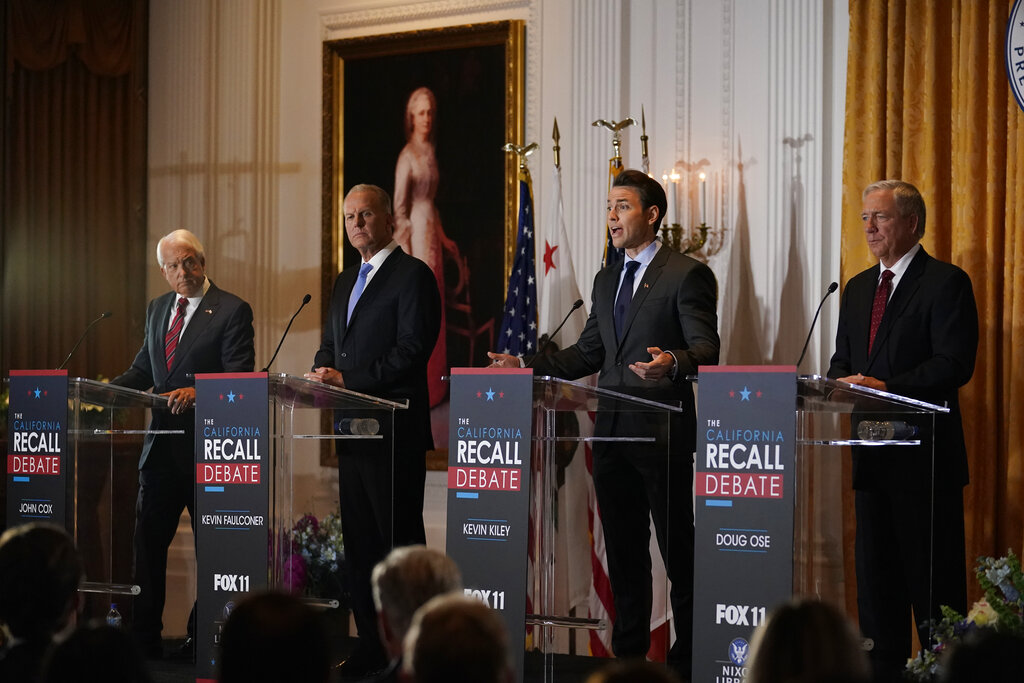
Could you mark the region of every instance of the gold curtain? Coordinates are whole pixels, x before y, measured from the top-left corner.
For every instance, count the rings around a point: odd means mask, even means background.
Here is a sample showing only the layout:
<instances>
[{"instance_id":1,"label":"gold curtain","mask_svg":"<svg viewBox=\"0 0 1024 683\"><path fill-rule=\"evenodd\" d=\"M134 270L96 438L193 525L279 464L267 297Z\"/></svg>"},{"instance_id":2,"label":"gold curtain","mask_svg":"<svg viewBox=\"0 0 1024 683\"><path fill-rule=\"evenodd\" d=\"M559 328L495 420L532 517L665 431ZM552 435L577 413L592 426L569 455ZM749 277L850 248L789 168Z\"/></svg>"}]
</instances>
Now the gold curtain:
<instances>
[{"instance_id":1,"label":"gold curtain","mask_svg":"<svg viewBox=\"0 0 1024 683\"><path fill-rule=\"evenodd\" d=\"M980 591L972 577L976 556L1005 554L1009 547L1019 554L1024 540L1024 341L1024 241L1017 238L1024 218L1024 116L1008 87L1003 52L1011 0L849 0L850 30L844 151L841 274L843 282L875 262L868 251L859 217L863 187L878 179L895 178L910 181L922 191L929 212L923 245L933 256L960 266L971 275L980 316L981 334L975 374L960 394L972 478L965 495L969 597L977 600ZM853 577L852 544L847 544L847 572Z\"/></svg>"},{"instance_id":2,"label":"gold curtain","mask_svg":"<svg viewBox=\"0 0 1024 683\"><path fill-rule=\"evenodd\" d=\"M5 32L2 191L0 198L0 244L3 256L3 289L0 295L0 372L5 377L11 368L52 368L62 362L87 324L106 310L112 311L115 318L96 327L68 365L71 375L113 376L128 366L141 344L144 322L146 249L145 198L146 152L147 0L7 0L2 9Z\"/></svg>"}]
</instances>

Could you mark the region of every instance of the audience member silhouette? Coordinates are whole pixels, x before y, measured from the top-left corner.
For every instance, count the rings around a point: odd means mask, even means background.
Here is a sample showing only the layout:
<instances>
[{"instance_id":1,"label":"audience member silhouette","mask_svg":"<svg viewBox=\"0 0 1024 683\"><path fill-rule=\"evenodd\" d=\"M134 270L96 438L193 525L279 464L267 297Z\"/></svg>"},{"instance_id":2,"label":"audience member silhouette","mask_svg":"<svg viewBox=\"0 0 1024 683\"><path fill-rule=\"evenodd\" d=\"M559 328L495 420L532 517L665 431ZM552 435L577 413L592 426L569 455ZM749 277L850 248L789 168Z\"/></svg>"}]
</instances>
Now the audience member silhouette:
<instances>
[{"instance_id":1,"label":"audience member silhouette","mask_svg":"<svg viewBox=\"0 0 1024 683\"><path fill-rule=\"evenodd\" d=\"M330 668L329 648L323 626L315 611L295 596L274 592L255 593L246 598L233 610L223 628L219 665L219 683L274 683L282 681L309 683L324 683L329 680Z\"/></svg>"},{"instance_id":2,"label":"audience member silhouette","mask_svg":"<svg viewBox=\"0 0 1024 683\"><path fill-rule=\"evenodd\" d=\"M478 600L459 594L450 593L433 598L416 612L404 642L403 679L415 683L510 683L514 676L509 661L508 640L504 625L496 612Z\"/></svg>"},{"instance_id":3,"label":"audience member silhouette","mask_svg":"<svg viewBox=\"0 0 1024 683\"><path fill-rule=\"evenodd\" d=\"M852 623L836 608L826 603L814 600L802 599L782 604L774 609L765 622L756 629L751 642L751 651L746 663L745 683L868 683L871 679L871 669L861 641Z\"/></svg>"},{"instance_id":4,"label":"audience member silhouette","mask_svg":"<svg viewBox=\"0 0 1024 683\"><path fill-rule=\"evenodd\" d=\"M42 664L57 635L75 626L79 603L77 591L82 577L82 564L72 539L63 529L49 524L32 523L9 529L0 536L0 620L6 631L5 645L0 654L0 681L30 682L39 680Z\"/></svg>"},{"instance_id":5,"label":"audience member silhouette","mask_svg":"<svg viewBox=\"0 0 1024 683\"><path fill-rule=\"evenodd\" d=\"M631 659L627 660L615 660L608 664L589 676L586 683L680 683L680 680L673 671L662 665L639 659Z\"/></svg>"},{"instance_id":6,"label":"audience member silhouette","mask_svg":"<svg viewBox=\"0 0 1024 683\"><path fill-rule=\"evenodd\" d=\"M1024 638L1009 633L999 632L992 628L981 628L967 634L944 655L940 662L938 679L940 683L974 683L978 681L1024 681L1024 660L1019 656L1024 649Z\"/></svg>"},{"instance_id":7,"label":"audience member silhouette","mask_svg":"<svg viewBox=\"0 0 1024 683\"><path fill-rule=\"evenodd\" d=\"M124 630L110 626L100 621L93 621L78 628L65 640L53 648L43 669L41 680L45 683L90 683L97 680L106 683L148 683L152 680L133 638Z\"/></svg>"},{"instance_id":8,"label":"audience member silhouette","mask_svg":"<svg viewBox=\"0 0 1024 683\"><path fill-rule=\"evenodd\" d=\"M422 545L398 547L376 565L372 574L372 588L381 639L390 660L388 667L374 679L381 683L397 681L401 663L404 640L416 611L431 598L459 589L462 585L461 575L456 564L441 552Z\"/></svg>"}]
</instances>

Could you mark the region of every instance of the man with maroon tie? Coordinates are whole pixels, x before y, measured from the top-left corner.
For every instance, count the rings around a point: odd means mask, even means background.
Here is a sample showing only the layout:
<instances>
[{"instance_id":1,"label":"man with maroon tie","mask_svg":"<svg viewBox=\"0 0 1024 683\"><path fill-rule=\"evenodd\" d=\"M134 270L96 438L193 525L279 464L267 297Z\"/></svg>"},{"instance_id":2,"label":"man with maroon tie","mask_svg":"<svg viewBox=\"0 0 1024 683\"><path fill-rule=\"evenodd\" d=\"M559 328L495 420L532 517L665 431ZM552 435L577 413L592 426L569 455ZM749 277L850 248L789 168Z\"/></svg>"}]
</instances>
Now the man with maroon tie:
<instances>
[{"instance_id":1,"label":"man with maroon tie","mask_svg":"<svg viewBox=\"0 0 1024 683\"><path fill-rule=\"evenodd\" d=\"M920 447L898 446L858 447L853 451L853 484L856 491L856 562L859 618L862 634L874 643L870 653L879 680L898 680L911 648L911 613L923 643L928 641L927 620L940 618L939 604L966 613L966 572L962 491L968 480L966 449L957 392L972 376L978 344L978 315L970 278L962 269L929 256L919 243L925 229L925 203L916 187L903 181L887 180L871 184L864 190L862 218L869 249L880 263L851 278L844 290L829 377L949 407L950 413L936 415L933 434L930 419L920 421Z\"/></svg>"},{"instance_id":2,"label":"man with maroon tie","mask_svg":"<svg viewBox=\"0 0 1024 683\"><path fill-rule=\"evenodd\" d=\"M196 236L184 229L171 232L158 242L156 253L161 272L173 290L151 301L147 309L146 330L142 346L130 368L111 383L166 395L169 411L154 411L149 431L182 430L183 434L146 434L139 464L139 483L134 540L134 580L142 590L134 602L132 630L145 656L158 659L162 654L161 633L165 597L167 553L183 510L187 508L194 521L194 411L195 396L194 377L196 373L251 372L255 367L253 313L249 303L217 287L206 277L204 248Z\"/></svg>"}]
</instances>

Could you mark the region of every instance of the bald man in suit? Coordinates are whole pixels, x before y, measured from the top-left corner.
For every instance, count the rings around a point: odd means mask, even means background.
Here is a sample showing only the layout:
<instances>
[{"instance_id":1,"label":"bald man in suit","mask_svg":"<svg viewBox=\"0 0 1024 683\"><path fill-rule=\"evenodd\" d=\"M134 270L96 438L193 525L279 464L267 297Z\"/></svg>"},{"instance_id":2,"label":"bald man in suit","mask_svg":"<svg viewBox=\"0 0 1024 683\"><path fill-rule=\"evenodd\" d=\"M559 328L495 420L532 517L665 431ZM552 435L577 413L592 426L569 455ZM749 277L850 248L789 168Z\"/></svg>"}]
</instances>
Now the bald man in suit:
<instances>
[{"instance_id":1,"label":"bald man in suit","mask_svg":"<svg viewBox=\"0 0 1024 683\"><path fill-rule=\"evenodd\" d=\"M150 430L183 430L183 434L146 434L139 463L139 484L134 541L134 580L142 590L134 602L132 630L144 654L152 659L162 657L162 616L165 599L167 554L183 510L187 508L194 521L195 373L250 372L255 368L253 313L249 303L217 287L206 277L204 248L196 236L188 230L177 230L163 237L157 244L157 261L172 291L152 300L147 308L145 341L129 369L112 380L112 384L153 391L167 397L169 411L153 411Z\"/></svg>"},{"instance_id":2,"label":"bald man in suit","mask_svg":"<svg viewBox=\"0 0 1024 683\"><path fill-rule=\"evenodd\" d=\"M339 668L342 680L357 680L382 670L389 662L379 637L371 587L371 571L393 546L425 543L423 516L426 450L433 449L426 368L440 330L440 297L435 277L426 263L405 253L393 239L394 223L389 194L375 185L356 185L346 195L343 207L346 234L362 260L340 272L335 282L320 349L306 378L395 401L409 400L409 409L394 411L393 443L376 441L338 441L339 492L347 561L351 572L352 608L360 639L354 652Z\"/></svg>"},{"instance_id":3,"label":"bald man in suit","mask_svg":"<svg viewBox=\"0 0 1024 683\"><path fill-rule=\"evenodd\" d=\"M668 206L663 187L641 171L625 170L616 177L608 197L608 223L614 247L625 249L625 262L602 269L594 279L590 316L577 343L553 354L536 356L530 363L536 374L576 379L599 371L598 387L655 401L680 401L684 412L672 414L669 424L653 413L598 411L594 436L654 436L655 444L594 442L594 481L606 542L607 556L616 612L612 641L615 656L643 658L649 649L652 600L649 518L653 518L659 547L672 583L671 600L677 638L670 651L668 664L689 681L692 661L693 559L692 458L696 443L695 397L687 375L696 374L698 366L718 364L720 341L717 329L717 283L709 267L656 241L656 234ZM495 367L520 367L519 359L505 354L489 353ZM674 446L666 463L666 443Z\"/></svg>"},{"instance_id":4,"label":"bald man in suit","mask_svg":"<svg viewBox=\"0 0 1024 683\"><path fill-rule=\"evenodd\" d=\"M829 377L949 407L949 414L937 414L933 433L930 419L918 421L922 447L855 447L853 454L853 484L856 491L856 559L859 618L862 634L874 642L870 655L879 680L898 680L911 649L911 608L922 643L928 640L927 620L940 618L940 604L966 613L966 572L962 491L968 480L966 448L957 392L972 377L978 345L978 313L969 276L959 267L933 259L919 243L925 228L925 203L919 191L908 182L889 180L872 183L864 190L862 216L868 247L880 263L851 278L844 290Z\"/></svg>"}]
</instances>

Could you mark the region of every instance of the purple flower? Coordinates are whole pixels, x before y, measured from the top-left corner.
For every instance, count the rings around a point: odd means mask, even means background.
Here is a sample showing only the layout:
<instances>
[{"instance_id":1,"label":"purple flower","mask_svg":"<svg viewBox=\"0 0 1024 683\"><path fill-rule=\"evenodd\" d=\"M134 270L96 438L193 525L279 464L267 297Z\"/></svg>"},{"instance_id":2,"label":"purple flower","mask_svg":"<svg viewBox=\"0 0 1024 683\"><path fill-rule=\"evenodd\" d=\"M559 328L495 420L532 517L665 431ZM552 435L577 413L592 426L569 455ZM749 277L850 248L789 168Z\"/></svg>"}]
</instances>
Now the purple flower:
<instances>
[{"instance_id":1,"label":"purple flower","mask_svg":"<svg viewBox=\"0 0 1024 683\"><path fill-rule=\"evenodd\" d=\"M284 567L282 583L285 589L289 592L295 594L300 594L304 591L307 575L307 569L306 564L301 555L297 553L292 553Z\"/></svg>"}]
</instances>

